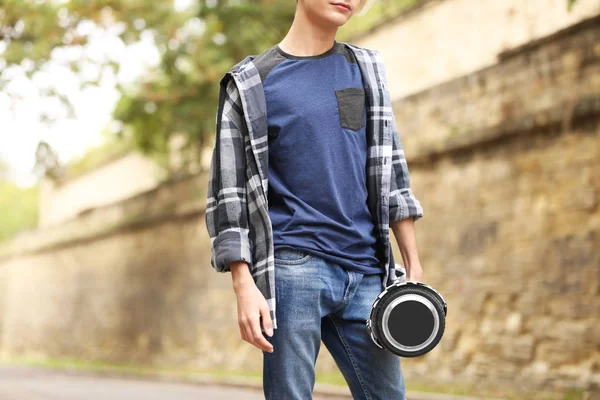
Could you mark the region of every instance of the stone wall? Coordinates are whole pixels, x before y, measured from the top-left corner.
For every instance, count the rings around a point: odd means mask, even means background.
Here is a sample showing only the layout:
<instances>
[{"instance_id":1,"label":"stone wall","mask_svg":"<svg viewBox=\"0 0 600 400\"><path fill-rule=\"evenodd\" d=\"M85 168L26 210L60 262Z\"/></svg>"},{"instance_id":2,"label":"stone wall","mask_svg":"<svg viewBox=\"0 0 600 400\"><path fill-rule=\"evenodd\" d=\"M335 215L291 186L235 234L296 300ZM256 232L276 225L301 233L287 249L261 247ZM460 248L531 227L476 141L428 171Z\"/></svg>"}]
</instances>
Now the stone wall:
<instances>
[{"instance_id":1,"label":"stone wall","mask_svg":"<svg viewBox=\"0 0 600 400\"><path fill-rule=\"evenodd\" d=\"M593 19L503 55L499 64L417 93L394 103L397 124L404 141L414 191L425 209L425 217L417 223L417 240L427 282L440 291L448 302L447 331L439 346L422 358L401 360L407 380L431 385L443 382L519 388L600 388L600 54L600 19ZM261 369L262 353L240 338L230 274L216 274L209 265L209 241L204 224L206 175L166 184L120 203L86 211L70 222L21 236L0 248L0 354L6 357L27 355L225 369ZM323 346L317 365L319 374L338 369Z\"/></svg>"},{"instance_id":2,"label":"stone wall","mask_svg":"<svg viewBox=\"0 0 600 400\"><path fill-rule=\"evenodd\" d=\"M422 358L405 362L410 378L462 381L526 387L584 387L600 389L600 170L600 18L594 18L552 36L502 55L500 64L440 85L394 103L397 124L403 138L415 193L423 204L426 216L418 224L418 242L426 280L447 296L449 305L447 331L441 346Z\"/></svg>"},{"instance_id":3,"label":"stone wall","mask_svg":"<svg viewBox=\"0 0 600 400\"><path fill-rule=\"evenodd\" d=\"M86 173L58 184L47 179L42 182L39 226L45 227L62 223L75 217L83 211L120 201L127 198L154 188L165 178L167 172L153 161L136 152L131 152L117 157Z\"/></svg>"},{"instance_id":4,"label":"stone wall","mask_svg":"<svg viewBox=\"0 0 600 400\"><path fill-rule=\"evenodd\" d=\"M597 14L600 7L597 0L579 0L569 13L566 0L420 0L424 5L379 26L370 33L355 40L356 44L381 51L388 73L388 86L393 99L401 98L438 84L495 64L498 53L546 36Z\"/></svg>"},{"instance_id":5,"label":"stone wall","mask_svg":"<svg viewBox=\"0 0 600 400\"><path fill-rule=\"evenodd\" d=\"M165 183L154 190L119 203L89 211L61 226L23 235L0 249L0 354L6 357L25 356L168 365L172 366L184 364L199 367L236 367L257 368L256 361L246 356L251 349L240 339L237 330L235 297L231 289L231 277L227 274L216 274L209 264L209 240L204 221L207 182L205 175L176 182ZM228 352L214 352L219 349L229 348Z\"/></svg>"}]
</instances>

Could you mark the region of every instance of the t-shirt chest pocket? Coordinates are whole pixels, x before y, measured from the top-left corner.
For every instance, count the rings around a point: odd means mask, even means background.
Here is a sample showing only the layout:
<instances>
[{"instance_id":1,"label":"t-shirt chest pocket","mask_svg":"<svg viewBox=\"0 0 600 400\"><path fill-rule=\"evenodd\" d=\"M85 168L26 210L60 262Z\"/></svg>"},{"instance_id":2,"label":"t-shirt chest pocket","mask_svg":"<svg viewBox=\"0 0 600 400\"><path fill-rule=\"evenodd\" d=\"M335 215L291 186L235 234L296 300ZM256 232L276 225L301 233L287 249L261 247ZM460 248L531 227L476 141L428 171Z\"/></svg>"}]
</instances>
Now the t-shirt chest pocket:
<instances>
[{"instance_id":1,"label":"t-shirt chest pocket","mask_svg":"<svg viewBox=\"0 0 600 400\"><path fill-rule=\"evenodd\" d=\"M365 95L364 88L356 87L353 87L336 90L335 91L341 126L343 128L353 130L358 130L364 127L365 123L364 116Z\"/></svg>"}]
</instances>

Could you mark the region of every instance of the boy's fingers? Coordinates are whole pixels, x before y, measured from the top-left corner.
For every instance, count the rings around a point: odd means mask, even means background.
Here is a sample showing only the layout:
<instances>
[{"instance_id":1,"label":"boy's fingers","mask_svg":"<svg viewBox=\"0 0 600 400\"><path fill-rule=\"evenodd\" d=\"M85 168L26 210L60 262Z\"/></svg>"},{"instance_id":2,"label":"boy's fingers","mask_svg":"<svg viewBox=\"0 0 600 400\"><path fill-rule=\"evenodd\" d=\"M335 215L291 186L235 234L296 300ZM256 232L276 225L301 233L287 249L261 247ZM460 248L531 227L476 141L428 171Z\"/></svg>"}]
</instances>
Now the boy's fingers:
<instances>
[{"instance_id":1,"label":"boy's fingers","mask_svg":"<svg viewBox=\"0 0 600 400\"><path fill-rule=\"evenodd\" d=\"M262 349L266 351L272 351L272 344L267 341L263 335L260 326L260 321L258 317L251 322L250 330L251 328L251 333L253 340L253 344Z\"/></svg>"},{"instance_id":2,"label":"boy's fingers","mask_svg":"<svg viewBox=\"0 0 600 400\"><path fill-rule=\"evenodd\" d=\"M261 313L262 325L266 334L269 336L273 336L273 326L272 321L270 317L270 310L266 301L263 307L262 306Z\"/></svg>"},{"instance_id":3,"label":"boy's fingers","mask_svg":"<svg viewBox=\"0 0 600 400\"><path fill-rule=\"evenodd\" d=\"M242 338L244 340L248 342L250 342L248 332L247 325L243 319L240 319L239 322L239 327Z\"/></svg>"}]
</instances>

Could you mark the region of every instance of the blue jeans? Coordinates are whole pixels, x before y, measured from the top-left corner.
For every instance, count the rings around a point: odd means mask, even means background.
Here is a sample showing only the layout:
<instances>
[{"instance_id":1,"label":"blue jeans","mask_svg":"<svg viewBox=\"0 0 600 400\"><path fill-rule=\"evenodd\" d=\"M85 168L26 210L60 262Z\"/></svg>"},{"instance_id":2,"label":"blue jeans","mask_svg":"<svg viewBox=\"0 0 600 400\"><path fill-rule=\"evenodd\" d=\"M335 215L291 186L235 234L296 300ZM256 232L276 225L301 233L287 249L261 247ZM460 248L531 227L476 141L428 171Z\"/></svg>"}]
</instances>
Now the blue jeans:
<instances>
[{"instance_id":1,"label":"blue jeans","mask_svg":"<svg viewBox=\"0 0 600 400\"><path fill-rule=\"evenodd\" d=\"M278 327L272 337L262 333L275 349L273 353L263 352L263 387L266 400L311 400L315 381L315 365L322 341L330 352L347 383L354 399L375 400L405 400L405 383L399 357L375 345L370 338L365 326L372 304L382 289L382 275L365 275L352 271L301 250L278 249L275 253L275 274Z\"/></svg>"}]
</instances>

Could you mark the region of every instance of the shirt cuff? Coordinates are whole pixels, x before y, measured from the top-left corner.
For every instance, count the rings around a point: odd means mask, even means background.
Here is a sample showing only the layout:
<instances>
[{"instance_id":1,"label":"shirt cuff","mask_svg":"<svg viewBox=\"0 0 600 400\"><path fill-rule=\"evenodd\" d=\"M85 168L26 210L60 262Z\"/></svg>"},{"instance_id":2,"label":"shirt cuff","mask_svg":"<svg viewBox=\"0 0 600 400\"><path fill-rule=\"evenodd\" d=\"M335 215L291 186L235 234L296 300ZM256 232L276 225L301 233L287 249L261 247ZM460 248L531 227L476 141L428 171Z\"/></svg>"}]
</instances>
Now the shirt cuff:
<instances>
[{"instance_id":1,"label":"shirt cuff","mask_svg":"<svg viewBox=\"0 0 600 400\"><path fill-rule=\"evenodd\" d=\"M403 188L390 192L389 199L389 222L390 224L396 221L412 217L415 222L423 217L423 210L418 198L417 200L410 188Z\"/></svg>"},{"instance_id":2,"label":"shirt cuff","mask_svg":"<svg viewBox=\"0 0 600 400\"><path fill-rule=\"evenodd\" d=\"M217 237L213 239L211 244L212 248L211 266L218 272L230 272L230 264L236 261L246 261L251 267L251 260L252 258L248 238L246 232L232 231L220 233Z\"/></svg>"}]
</instances>

